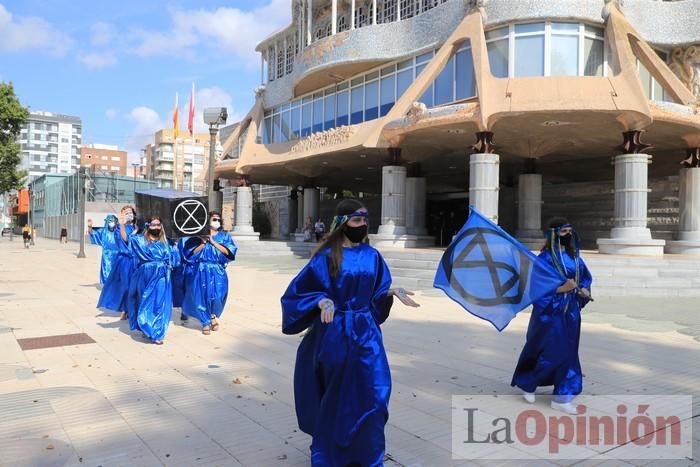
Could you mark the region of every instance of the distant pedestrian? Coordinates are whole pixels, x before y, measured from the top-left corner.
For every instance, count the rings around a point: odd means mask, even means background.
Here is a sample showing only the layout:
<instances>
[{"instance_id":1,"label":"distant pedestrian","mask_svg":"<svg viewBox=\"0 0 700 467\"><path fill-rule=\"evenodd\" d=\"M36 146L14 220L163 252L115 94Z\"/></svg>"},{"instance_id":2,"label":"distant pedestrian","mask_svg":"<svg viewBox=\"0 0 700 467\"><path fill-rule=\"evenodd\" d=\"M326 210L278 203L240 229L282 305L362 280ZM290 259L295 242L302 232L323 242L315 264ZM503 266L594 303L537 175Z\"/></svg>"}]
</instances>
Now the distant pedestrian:
<instances>
[{"instance_id":1,"label":"distant pedestrian","mask_svg":"<svg viewBox=\"0 0 700 467\"><path fill-rule=\"evenodd\" d=\"M62 227L60 233L60 240L59 238L60 243L67 244L67 235L68 237L67 229L66 227Z\"/></svg>"},{"instance_id":2,"label":"distant pedestrian","mask_svg":"<svg viewBox=\"0 0 700 467\"><path fill-rule=\"evenodd\" d=\"M319 218L314 225L314 230L317 243L318 242L322 239L325 232L325 230L326 226L321 218Z\"/></svg>"},{"instance_id":3,"label":"distant pedestrian","mask_svg":"<svg viewBox=\"0 0 700 467\"><path fill-rule=\"evenodd\" d=\"M31 229L28 224L24 224L26 225L22 228L23 242L24 240L24 247L28 249L30 244L31 236Z\"/></svg>"}]
</instances>

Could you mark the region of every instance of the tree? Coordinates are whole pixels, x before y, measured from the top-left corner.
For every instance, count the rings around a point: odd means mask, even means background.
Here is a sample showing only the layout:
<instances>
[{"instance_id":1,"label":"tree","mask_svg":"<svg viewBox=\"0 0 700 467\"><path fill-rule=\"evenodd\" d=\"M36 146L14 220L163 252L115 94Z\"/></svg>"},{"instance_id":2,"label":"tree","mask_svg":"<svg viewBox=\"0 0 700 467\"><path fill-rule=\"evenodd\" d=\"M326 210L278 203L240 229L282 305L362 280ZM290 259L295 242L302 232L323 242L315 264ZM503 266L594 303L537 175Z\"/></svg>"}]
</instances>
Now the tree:
<instances>
[{"instance_id":1,"label":"tree","mask_svg":"<svg viewBox=\"0 0 700 467\"><path fill-rule=\"evenodd\" d=\"M20 152L20 146L16 141L22 126L26 121L29 115L28 109L21 105L15 94L11 83L0 82L0 195L14 189L20 189L26 180L26 172L19 169L19 165L21 161Z\"/></svg>"}]
</instances>

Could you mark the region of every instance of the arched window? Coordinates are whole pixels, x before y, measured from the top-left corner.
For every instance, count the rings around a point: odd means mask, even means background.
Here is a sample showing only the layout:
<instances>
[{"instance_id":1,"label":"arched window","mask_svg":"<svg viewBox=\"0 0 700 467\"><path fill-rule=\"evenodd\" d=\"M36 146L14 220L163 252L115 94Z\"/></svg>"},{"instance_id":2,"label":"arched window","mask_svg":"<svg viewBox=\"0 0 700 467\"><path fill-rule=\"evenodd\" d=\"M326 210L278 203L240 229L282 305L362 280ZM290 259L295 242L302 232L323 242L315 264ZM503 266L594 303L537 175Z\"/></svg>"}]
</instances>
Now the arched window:
<instances>
[{"instance_id":1,"label":"arched window","mask_svg":"<svg viewBox=\"0 0 700 467\"><path fill-rule=\"evenodd\" d=\"M396 21L397 9L397 0L384 0L382 7L381 14L380 18L382 23L388 23Z\"/></svg>"},{"instance_id":2,"label":"arched window","mask_svg":"<svg viewBox=\"0 0 700 467\"><path fill-rule=\"evenodd\" d=\"M280 41L277 46L278 53L277 62L277 78L280 78L284 76L285 66L284 43Z\"/></svg>"},{"instance_id":3,"label":"arched window","mask_svg":"<svg viewBox=\"0 0 700 467\"><path fill-rule=\"evenodd\" d=\"M276 66L275 47L269 47L267 55L268 63L267 62L268 68L267 72L268 76L268 81L274 81L276 77Z\"/></svg>"},{"instance_id":4,"label":"arched window","mask_svg":"<svg viewBox=\"0 0 700 467\"><path fill-rule=\"evenodd\" d=\"M337 32L341 32L345 31L349 29L349 25L347 21L345 16L341 16L338 20L337 27Z\"/></svg>"},{"instance_id":5,"label":"arched window","mask_svg":"<svg viewBox=\"0 0 700 467\"><path fill-rule=\"evenodd\" d=\"M294 58L295 44L296 42L293 36L290 36L287 40L286 61L286 65L285 74L288 74L292 73L293 69Z\"/></svg>"}]
</instances>

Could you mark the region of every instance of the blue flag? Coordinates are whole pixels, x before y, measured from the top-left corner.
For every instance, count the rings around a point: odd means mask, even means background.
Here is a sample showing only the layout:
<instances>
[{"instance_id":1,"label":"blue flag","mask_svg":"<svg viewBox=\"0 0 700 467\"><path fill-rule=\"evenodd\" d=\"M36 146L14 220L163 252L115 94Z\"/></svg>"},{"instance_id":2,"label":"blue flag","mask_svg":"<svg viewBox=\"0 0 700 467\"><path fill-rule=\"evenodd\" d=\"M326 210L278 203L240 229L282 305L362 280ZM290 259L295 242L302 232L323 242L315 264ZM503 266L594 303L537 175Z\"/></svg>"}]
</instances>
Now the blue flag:
<instances>
[{"instance_id":1,"label":"blue flag","mask_svg":"<svg viewBox=\"0 0 700 467\"><path fill-rule=\"evenodd\" d=\"M532 304L536 300L556 290L566 280L550 265L539 258L523 245L472 207L468 219L444 253L435 276L434 287L441 289L452 299L474 315L490 322L501 332L518 312Z\"/></svg>"}]
</instances>

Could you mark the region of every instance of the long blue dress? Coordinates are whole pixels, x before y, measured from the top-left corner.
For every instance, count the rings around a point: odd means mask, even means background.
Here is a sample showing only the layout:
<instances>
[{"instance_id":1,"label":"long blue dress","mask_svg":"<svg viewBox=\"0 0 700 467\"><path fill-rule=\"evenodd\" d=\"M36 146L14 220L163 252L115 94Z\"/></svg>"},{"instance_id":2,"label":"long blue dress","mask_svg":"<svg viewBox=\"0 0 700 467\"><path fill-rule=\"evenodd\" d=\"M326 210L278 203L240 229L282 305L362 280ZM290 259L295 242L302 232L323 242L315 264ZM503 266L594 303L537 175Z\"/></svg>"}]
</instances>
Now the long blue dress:
<instances>
[{"instance_id":1,"label":"long blue dress","mask_svg":"<svg viewBox=\"0 0 700 467\"><path fill-rule=\"evenodd\" d=\"M172 252L169 244L156 240L147 240L145 236L139 235L131 238L131 249L139 265L133 275L129 296L130 304L128 308L129 321L131 330L139 329L152 340L163 340L169 324L172 312L172 294L171 271Z\"/></svg>"},{"instance_id":2,"label":"long blue dress","mask_svg":"<svg viewBox=\"0 0 700 467\"><path fill-rule=\"evenodd\" d=\"M282 330L284 334L297 334L310 327L299 346L295 365L294 386L296 413L300 429L312 436L311 455L312 466L344 466L356 462L363 466L381 466L385 450L384 428L388 418L388 406L391 390L391 378L380 326L388 317L394 298L386 296L391 284L391 275L380 253L369 245L361 244L353 248L344 248L341 271L335 279L330 276L328 265L329 248L318 252L293 280L281 299L283 315ZM336 311L332 324L321 323L318 301L327 297L334 302Z\"/></svg>"},{"instance_id":3,"label":"long blue dress","mask_svg":"<svg viewBox=\"0 0 700 467\"><path fill-rule=\"evenodd\" d=\"M110 272L104 284L98 301L97 308L102 308L116 312L127 311L127 304L131 274L132 274L135 268L135 263L129 245L129 239L133 238L134 228L130 223L125 226L127 235L127 241L124 241L120 235L119 228L115 229L116 234L115 238L116 246L118 253L115 258Z\"/></svg>"},{"instance_id":4,"label":"long blue dress","mask_svg":"<svg viewBox=\"0 0 700 467\"><path fill-rule=\"evenodd\" d=\"M555 402L568 402L582 392L582 372L578 353L581 323L581 310L589 300L581 297L574 291L563 293L553 293L542 298L534 303L529 323L526 342L515 370L511 385L533 394L538 386L554 386L553 394ZM567 279L576 279L576 261L563 251L558 261L564 265L563 272ZM583 260L579 257L578 264L579 287L590 290L592 277ZM555 267L550 251L543 251L539 256Z\"/></svg>"},{"instance_id":5,"label":"long blue dress","mask_svg":"<svg viewBox=\"0 0 700 467\"><path fill-rule=\"evenodd\" d=\"M102 251L100 273L100 284L104 285L107 281L119 253L118 237L120 241L120 233L118 227L111 231L108 226L108 221L106 220L103 228L93 228L89 236L91 243L102 247Z\"/></svg>"},{"instance_id":6,"label":"long blue dress","mask_svg":"<svg viewBox=\"0 0 700 467\"><path fill-rule=\"evenodd\" d=\"M205 326L211 325L212 316L220 317L224 309L228 294L228 279L226 268L229 262L234 260L237 248L230 235L224 231L219 231L212 238L226 248L229 253L225 255L209 242L199 251L194 254L194 250L201 244L200 238L190 238L184 243L183 256L188 264L184 299L182 305L184 315L196 317Z\"/></svg>"},{"instance_id":7,"label":"long blue dress","mask_svg":"<svg viewBox=\"0 0 700 467\"><path fill-rule=\"evenodd\" d=\"M181 309L185 292L185 274L186 262L182 256L181 243L173 240L170 245L172 254L172 272L171 272L173 296L173 302L172 307Z\"/></svg>"}]
</instances>

